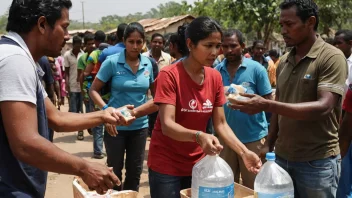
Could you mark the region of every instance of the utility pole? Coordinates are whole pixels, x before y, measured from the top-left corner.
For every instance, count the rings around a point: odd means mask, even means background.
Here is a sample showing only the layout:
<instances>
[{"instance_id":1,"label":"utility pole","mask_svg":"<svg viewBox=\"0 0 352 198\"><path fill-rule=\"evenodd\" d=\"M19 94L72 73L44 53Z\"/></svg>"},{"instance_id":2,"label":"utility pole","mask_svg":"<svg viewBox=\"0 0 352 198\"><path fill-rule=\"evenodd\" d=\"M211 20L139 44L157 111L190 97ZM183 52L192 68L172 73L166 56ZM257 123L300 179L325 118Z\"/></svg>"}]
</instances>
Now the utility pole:
<instances>
[{"instance_id":1,"label":"utility pole","mask_svg":"<svg viewBox=\"0 0 352 198\"><path fill-rule=\"evenodd\" d=\"M85 29L85 24L84 11L84 1L81 1L82 5L82 10L83 24L83 29Z\"/></svg>"}]
</instances>

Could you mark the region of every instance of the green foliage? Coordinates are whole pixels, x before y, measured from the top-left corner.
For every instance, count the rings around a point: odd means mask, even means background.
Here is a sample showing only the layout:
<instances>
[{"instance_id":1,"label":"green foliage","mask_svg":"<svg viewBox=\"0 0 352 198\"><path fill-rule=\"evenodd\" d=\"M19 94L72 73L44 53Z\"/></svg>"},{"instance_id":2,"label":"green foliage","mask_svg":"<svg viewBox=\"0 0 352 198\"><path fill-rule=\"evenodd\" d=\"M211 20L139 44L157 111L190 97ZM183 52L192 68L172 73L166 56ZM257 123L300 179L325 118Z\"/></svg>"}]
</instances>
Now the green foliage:
<instances>
[{"instance_id":1,"label":"green foliage","mask_svg":"<svg viewBox=\"0 0 352 198\"><path fill-rule=\"evenodd\" d=\"M213 18L219 22L225 28L234 28L239 29L246 34L247 39L263 39L267 44L273 31L279 31L278 23L280 10L279 5L282 0L198 0L192 5L189 4L184 0L180 3L171 1L161 4L145 13L139 12L125 16L113 15L103 16L98 23L85 22L85 28L89 28L106 31L116 28L117 25L123 22L128 23L148 18L158 18L171 17L180 15L191 14L194 16L208 16ZM348 28L352 29L352 1L348 0L315 0L320 9L319 13L320 19L320 31L324 31L330 27L335 29ZM4 33L6 28L7 14L0 16L0 33ZM72 20L69 29L83 29L82 22Z\"/></svg>"}]
</instances>

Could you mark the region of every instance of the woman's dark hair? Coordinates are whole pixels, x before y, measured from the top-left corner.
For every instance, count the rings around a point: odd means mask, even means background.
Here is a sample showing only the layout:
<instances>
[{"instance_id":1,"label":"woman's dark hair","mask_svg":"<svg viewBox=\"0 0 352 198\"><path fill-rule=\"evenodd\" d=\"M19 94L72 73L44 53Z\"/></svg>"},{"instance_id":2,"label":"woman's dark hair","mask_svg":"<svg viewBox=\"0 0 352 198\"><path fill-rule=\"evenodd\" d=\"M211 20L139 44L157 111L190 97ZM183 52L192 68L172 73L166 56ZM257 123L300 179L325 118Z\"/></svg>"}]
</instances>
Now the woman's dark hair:
<instances>
[{"instance_id":1,"label":"woman's dark hair","mask_svg":"<svg viewBox=\"0 0 352 198\"><path fill-rule=\"evenodd\" d=\"M268 56L272 56L276 58L279 58L279 52L278 54L277 50L273 49L271 50L270 50L268 54L270 55Z\"/></svg>"},{"instance_id":2,"label":"woman's dark hair","mask_svg":"<svg viewBox=\"0 0 352 198\"><path fill-rule=\"evenodd\" d=\"M313 1L315 0L284 0L280 5L280 9L282 10L292 8L290 7L296 6L297 10L296 16L297 15L303 21L301 22L305 22L312 16L314 16L316 19L316 23L314 29L316 31L317 31L319 23L319 18L318 13L319 13L317 4Z\"/></svg>"},{"instance_id":3,"label":"woman's dark hair","mask_svg":"<svg viewBox=\"0 0 352 198\"><path fill-rule=\"evenodd\" d=\"M164 36L159 33L154 33L151 38L151 42L152 40L153 42L154 38L159 37L161 37L163 41L163 43L165 43L165 39Z\"/></svg>"},{"instance_id":4,"label":"woman's dark hair","mask_svg":"<svg viewBox=\"0 0 352 198\"><path fill-rule=\"evenodd\" d=\"M81 45L82 43L82 38L78 36L74 36L72 39L72 45L79 44Z\"/></svg>"},{"instance_id":5,"label":"woman's dark hair","mask_svg":"<svg viewBox=\"0 0 352 198\"><path fill-rule=\"evenodd\" d=\"M263 44L264 46L264 41L262 40L257 40L253 42L253 44L252 48L254 49L257 44Z\"/></svg>"},{"instance_id":6,"label":"woman's dark hair","mask_svg":"<svg viewBox=\"0 0 352 198\"><path fill-rule=\"evenodd\" d=\"M117 38L116 34L111 34L107 35L107 41L111 41L115 42L117 39Z\"/></svg>"},{"instance_id":7,"label":"woman's dark hair","mask_svg":"<svg viewBox=\"0 0 352 198\"><path fill-rule=\"evenodd\" d=\"M118 25L116 34L117 38L117 42L122 42L123 40L124 32L126 28L128 25L126 23L122 23Z\"/></svg>"},{"instance_id":8,"label":"woman's dark hair","mask_svg":"<svg viewBox=\"0 0 352 198\"><path fill-rule=\"evenodd\" d=\"M170 36L169 41L171 43L174 45L177 45L178 50L181 55L183 56L187 56L189 52L186 43L185 35L185 31L186 29L188 24L183 24L183 25L178 27L178 29L177 33L174 33Z\"/></svg>"},{"instance_id":9,"label":"woman's dark hair","mask_svg":"<svg viewBox=\"0 0 352 198\"><path fill-rule=\"evenodd\" d=\"M124 33L123 37L125 41L133 32L137 31L141 36L144 41L145 39L145 34L143 26L139 23L137 22L133 22L128 25L127 26L124 32Z\"/></svg>"},{"instance_id":10,"label":"woman's dark hair","mask_svg":"<svg viewBox=\"0 0 352 198\"><path fill-rule=\"evenodd\" d=\"M229 29L224 32L224 37L232 37L234 34L237 38L238 42L242 45L243 45L245 40L243 36L242 32L236 29Z\"/></svg>"},{"instance_id":11,"label":"woman's dark hair","mask_svg":"<svg viewBox=\"0 0 352 198\"><path fill-rule=\"evenodd\" d=\"M215 21L209 17L203 16L199 17L198 17L191 22L188 26L185 33L185 38L188 39L188 38L196 45L197 45L199 41L205 39L211 34L215 32L220 32L220 33L222 37L222 31L220 25Z\"/></svg>"},{"instance_id":12,"label":"woman's dark hair","mask_svg":"<svg viewBox=\"0 0 352 198\"><path fill-rule=\"evenodd\" d=\"M94 40L100 42L105 42L106 36L106 35L103 31L99 30L95 33L94 38Z\"/></svg>"},{"instance_id":13,"label":"woman's dark hair","mask_svg":"<svg viewBox=\"0 0 352 198\"><path fill-rule=\"evenodd\" d=\"M30 32L32 28L36 25L38 20L41 16L45 17L49 25L53 28L57 20L61 18L61 13L63 8L71 9L72 5L71 0L13 0L9 10L8 21L6 28L6 31L12 31L18 33L26 33Z\"/></svg>"}]
</instances>

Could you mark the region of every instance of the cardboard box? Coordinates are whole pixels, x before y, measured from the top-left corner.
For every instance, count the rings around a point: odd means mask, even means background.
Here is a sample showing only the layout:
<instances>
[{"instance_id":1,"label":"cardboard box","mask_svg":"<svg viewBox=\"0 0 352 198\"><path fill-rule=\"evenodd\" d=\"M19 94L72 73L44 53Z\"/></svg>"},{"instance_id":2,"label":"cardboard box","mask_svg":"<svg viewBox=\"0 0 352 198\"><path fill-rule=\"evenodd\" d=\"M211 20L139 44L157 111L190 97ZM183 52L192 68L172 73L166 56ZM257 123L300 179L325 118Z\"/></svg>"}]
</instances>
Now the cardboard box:
<instances>
[{"instance_id":1,"label":"cardboard box","mask_svg":"<svg viewBox=\"0 0 352 198\"><path fill-rule=\"evenodd\" d=\"M82 179L78 178L75 178L73 182L73 197L76 198L95 198L93 197L102 198L137 198L138 192L132 191L121 191L116 194L117 193L110 194L112 195L98 196L90 196L90 193L95 191L89 191L89 190L88 186L84 183Z\"/></svg>"},{"instance_id":2,"label":"cardboard box","mask_svg":"<svg viewBox=\"0 0 352 198\"><path fill-rule=\"evenodd\" d=\"M250 189L239 184L235 183L234 187L235 189L235 198L254 198L254 191ZM181 198L191 198L191 189L183 189L185 190L181 190L180 195L181 193Z\"/></svg>"}]
</instances>

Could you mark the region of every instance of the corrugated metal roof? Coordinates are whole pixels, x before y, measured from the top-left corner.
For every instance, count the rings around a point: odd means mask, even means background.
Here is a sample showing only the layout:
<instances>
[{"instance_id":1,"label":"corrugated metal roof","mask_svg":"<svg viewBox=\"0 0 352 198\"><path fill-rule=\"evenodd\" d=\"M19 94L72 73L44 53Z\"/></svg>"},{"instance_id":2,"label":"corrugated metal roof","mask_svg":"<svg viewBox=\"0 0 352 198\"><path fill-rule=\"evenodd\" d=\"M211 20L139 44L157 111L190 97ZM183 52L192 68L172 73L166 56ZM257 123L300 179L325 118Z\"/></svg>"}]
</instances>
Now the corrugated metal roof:
<instances>
[{"instance_id":1,"label":"corrugated metal roof","mask_svg":"<svg viewBox=\"0 0 352 198\"><path fill-rule=\"evenodd\" d=\"M95 33L95 30L93 29L81 29L77 30L70 30L67 32L71 35L75 34L80 33L90 32Z\"/></svg>"},{"instance_id":2,"label":"corrugated metal roof","mask_svg":"<svg viewBox=\"0 0 352 198\"><path fill-rule=\"evenodd\" d=\"M153 21L152 23L145 26L143 25L145 28L145 32L149 32L158 30L163 29L179 21L188 18L192 19L196 18L190 15L183 15L181 16L177 16L169 18L164 18L157 20Z\"/></svg>"},{"instance_id":3,"label":"corrugated metal roof","mask_svg":"<svg viewBox=\"0 0 352 198\"><path fill-rule=\"evenodd\" d=\"M143 19L137 22L139 22L145 29L146 34L148 32L159 30L167 27L174 23L187 18L193 19L196 18L191 15L180 15L182 16L178 16L167 18L157 18ZM116 28L106 32L106 34L110 34L116 32Z\"/></svg>"}]
</instances>

